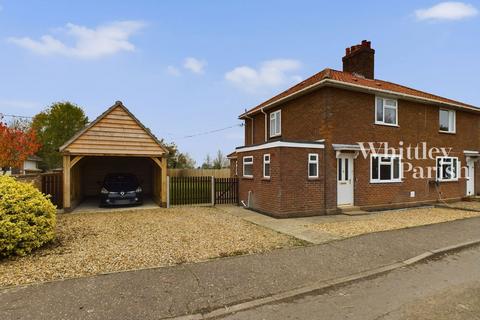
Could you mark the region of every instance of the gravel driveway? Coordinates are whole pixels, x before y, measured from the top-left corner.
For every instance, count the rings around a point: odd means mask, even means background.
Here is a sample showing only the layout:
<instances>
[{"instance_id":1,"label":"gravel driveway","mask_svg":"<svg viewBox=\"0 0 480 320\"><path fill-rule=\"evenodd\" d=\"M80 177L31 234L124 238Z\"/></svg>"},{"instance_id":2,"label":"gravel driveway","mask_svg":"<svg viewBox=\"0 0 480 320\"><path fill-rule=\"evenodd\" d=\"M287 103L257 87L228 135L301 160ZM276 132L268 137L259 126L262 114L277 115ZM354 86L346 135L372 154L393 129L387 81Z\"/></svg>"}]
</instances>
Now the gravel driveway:
<instances>
[{"instance_id":1,"label":"gravel driveway","mask_svg":"<svg viewBox=\"0 0 480 320\"><path fill-rule=\"evenodd\" d=\"M310 224L309 227L315 230L323 231L336 236L345 237L350 237L368 233L398 229L438 223L478 216L480 216L480 212L440 208L417 208L415 209L393 210L369 214L364 216L350 217L345 221L340 221L326 222L315 224Z\"/></svg>"},{"instance_id":2,"label":"gravel driveway","mask_svg":"<svg viewBox=\"0 0 480 320\"><path fill-rule=\"evenodd\" d=\"M168 209L136 210L119 212L97 213L62 214L58 216L57 239L52 243L28 256L0 260L0 287L5 286L91 275L107 272L171 265L189 262L198 262L212 258L268 251L276 248L300 245L296 239L247 222L227 214L217 208L185 207Z\"/></svg>"}]
</instances>

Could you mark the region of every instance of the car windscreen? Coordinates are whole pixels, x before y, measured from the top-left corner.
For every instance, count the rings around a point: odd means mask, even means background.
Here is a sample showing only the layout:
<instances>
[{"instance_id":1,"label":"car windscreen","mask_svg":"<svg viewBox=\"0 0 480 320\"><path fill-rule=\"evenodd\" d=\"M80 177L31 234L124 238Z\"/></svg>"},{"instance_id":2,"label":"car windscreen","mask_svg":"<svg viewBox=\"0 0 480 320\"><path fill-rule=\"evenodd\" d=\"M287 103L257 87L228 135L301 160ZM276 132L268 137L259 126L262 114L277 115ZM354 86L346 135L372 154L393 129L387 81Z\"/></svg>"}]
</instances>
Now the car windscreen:
<instances>
[{"instance_id":1,"label":"car windscreen","mask_svg":"<svg viewBox=\"0 0 480 320\"><path fill-rule=\"evenodd\" d=\"M104 181L104 187L109 191L115 191L113 192L122 191L133 191L139 186L137 178L133 175L129 174L118 174L116 175L107 175Z\"/></svg>"}]
</instances>

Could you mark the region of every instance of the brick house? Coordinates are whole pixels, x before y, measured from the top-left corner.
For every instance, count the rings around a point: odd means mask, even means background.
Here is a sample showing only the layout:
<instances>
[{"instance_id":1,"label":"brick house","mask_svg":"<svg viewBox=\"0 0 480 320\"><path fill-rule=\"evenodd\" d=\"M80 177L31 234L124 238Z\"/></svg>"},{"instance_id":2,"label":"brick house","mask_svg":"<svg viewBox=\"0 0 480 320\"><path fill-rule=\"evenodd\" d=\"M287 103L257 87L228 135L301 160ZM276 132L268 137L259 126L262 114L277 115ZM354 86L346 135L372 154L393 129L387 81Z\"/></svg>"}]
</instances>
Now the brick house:
<instances>
[{"instance_id":1,"label":"brick house","mask_svg":"<svg viewBox=\"0 0 480 320\"><path fill-rule=\"evenodd\" d=\"M239 192L241 201L251 209L277 217L288 217L329 214L356 208L367 210L406 207L460 199L480 193L480 170L477 160L480 156L480 109L470 105L374 78L374 52L369 41L347 48L343 60L343 71L325 69L239 116L245 123L245 144L229 155L232 175L240 178ZM374 146L376 152L368 146Z\"/></svg>"}]
</instances>

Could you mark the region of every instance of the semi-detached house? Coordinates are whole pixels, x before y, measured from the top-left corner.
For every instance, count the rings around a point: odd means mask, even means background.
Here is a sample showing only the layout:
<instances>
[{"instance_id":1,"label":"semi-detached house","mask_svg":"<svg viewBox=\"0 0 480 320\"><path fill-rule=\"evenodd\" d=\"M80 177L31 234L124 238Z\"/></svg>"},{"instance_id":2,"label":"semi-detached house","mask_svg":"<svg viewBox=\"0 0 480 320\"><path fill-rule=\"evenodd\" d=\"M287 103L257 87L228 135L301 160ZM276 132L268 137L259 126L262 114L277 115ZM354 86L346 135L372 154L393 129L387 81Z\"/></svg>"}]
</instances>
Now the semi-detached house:
<instances>
[{"instance_id":1,"label":"semi-detached house","mask_svg":"<svg viewBox=\"0 0 480 320\"><path fill-rule=\"evenodd\" d=\"M374 77L374 52L368 40L347 49L343 61L343 71L326 69L240 115L245 125L245 144L230 155L232 174L239 177L240 200L251 209L278 217L285 217L330 214L353 208L371 209L397 208L459 199L480 193L480 173L477 160L480 155L480 110L474 106L378 79ZM375 146L375 152L368 147Z\"/></svg>"}]
</instances>

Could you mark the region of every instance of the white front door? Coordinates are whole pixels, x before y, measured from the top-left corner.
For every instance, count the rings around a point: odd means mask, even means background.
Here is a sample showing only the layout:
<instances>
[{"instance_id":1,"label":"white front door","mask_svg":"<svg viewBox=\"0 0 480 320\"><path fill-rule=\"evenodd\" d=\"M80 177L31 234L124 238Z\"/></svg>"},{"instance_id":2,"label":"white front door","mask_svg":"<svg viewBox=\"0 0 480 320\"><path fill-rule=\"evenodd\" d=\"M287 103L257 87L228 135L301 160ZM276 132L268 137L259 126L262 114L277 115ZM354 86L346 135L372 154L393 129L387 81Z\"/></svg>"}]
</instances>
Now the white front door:
<instances>
[{"instance_id":1,"label":"white front door","mask_svg":"<svg viewBox=\"0 0 480 320\"><path fill-rule=\"evenodd\" d=\"M347 154L340 154L337 158L337 206L346 206L354 204L354 175L353 164L354 156Z\"/></svg>"},{"instance_id":2,"label":"white front door","mask_svg":"<svg viewBox=\"0 0 480 320\"><path fill-rule=\"evenodd\" d=\"M473 196L475 193L475 175L474 166L475 162L473 160L469 159L467 161L468 174L467 177L466 195L469 196Z\"/></svg>"}]
</instances>

